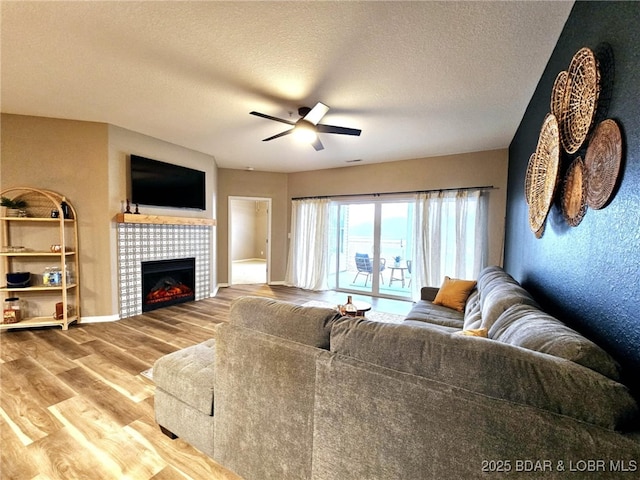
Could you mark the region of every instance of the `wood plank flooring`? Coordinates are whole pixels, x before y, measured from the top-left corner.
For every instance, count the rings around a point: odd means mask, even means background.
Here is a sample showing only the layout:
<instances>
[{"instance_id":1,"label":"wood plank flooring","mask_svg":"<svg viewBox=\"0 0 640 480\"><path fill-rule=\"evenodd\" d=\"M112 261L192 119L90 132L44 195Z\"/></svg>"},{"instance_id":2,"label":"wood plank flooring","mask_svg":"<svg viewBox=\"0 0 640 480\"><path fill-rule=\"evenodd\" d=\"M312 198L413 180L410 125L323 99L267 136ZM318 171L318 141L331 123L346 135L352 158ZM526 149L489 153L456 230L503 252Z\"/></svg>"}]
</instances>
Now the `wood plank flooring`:
<instances>
[{"instance_id":1,"label":"wood plank flooring","mask_svg":"<svg viewBox=\"0 0 640 480\"><path fill-rule=\"evenodd\" d=\"M334 292L310 292L288 287L259 285L241 285L221 289L215 298L177 305L115 322L74 325L66 332L58 328L47 328L3 331L0 337L0 479L8 480L128 479L132 480L211 479L231 480L240 478L181 440L172 440L161 433L154 420L153 406L154 384L139 374L163 355L211 338L214 324L227 321L230 302L241 295L259 295L301 304L310 300L322 300L333 304L344 303L346 295ZM375 310L406 315L412 303L356 296L359 300L369 301Z\"/></svg>"}]
</instances>

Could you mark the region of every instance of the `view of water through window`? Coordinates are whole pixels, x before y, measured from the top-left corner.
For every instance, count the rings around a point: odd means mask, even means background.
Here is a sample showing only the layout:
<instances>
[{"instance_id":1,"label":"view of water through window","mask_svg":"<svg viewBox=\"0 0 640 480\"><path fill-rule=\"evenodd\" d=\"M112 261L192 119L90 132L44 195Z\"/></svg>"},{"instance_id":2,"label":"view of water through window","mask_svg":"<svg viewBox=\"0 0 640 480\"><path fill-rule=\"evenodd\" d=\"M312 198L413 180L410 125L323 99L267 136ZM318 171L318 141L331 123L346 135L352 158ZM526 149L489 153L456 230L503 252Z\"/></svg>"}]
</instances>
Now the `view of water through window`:
<instances>
[{"instance_id":1,"label":"view of water through window","mask_svg":"<svg viewBox=\"0 0 640 480\"><path fill-rule=\"evenodd\" d=\"M410 298L410 292L413 216L413 202L401 201L385 202L337 204L335 217L336 227L335 233L336 239L332 259L331 282L335 288L348 291L365 292L379 296Z\"/></svg>"}]
</instances>

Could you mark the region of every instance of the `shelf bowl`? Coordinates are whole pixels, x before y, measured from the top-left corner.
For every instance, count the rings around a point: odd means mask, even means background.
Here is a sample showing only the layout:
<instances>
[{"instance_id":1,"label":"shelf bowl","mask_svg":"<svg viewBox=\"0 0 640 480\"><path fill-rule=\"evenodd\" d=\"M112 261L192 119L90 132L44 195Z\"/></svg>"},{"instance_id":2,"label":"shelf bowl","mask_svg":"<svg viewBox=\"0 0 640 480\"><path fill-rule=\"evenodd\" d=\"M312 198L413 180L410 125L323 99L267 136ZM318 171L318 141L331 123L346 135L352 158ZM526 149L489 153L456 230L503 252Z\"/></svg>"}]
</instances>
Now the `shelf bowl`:
<instances>
[{"instance_id":1,"label":"shelf bowl","mask_svg":"<svg viewBox=\"0 0 640 480\"><path fill-rule=\"evenodd\" d=\"M6 274L7 282L8 287L13 288L24 288L30 286L31 274L30 272L15 272Z\"/></svg>"}]
</instances>

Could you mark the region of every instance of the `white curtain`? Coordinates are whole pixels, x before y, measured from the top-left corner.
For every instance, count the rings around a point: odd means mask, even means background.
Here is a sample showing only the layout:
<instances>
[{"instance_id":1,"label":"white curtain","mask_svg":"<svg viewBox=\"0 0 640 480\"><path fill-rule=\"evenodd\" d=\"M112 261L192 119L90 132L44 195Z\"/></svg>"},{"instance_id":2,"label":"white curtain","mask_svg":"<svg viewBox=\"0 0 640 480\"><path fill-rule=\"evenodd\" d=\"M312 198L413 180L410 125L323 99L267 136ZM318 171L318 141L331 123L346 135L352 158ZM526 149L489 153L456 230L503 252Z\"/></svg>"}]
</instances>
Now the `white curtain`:
<instances>
[{"instance_id":1,"label":"white curtain","mask_svg":"<svg viewBox=\"0 0 640 480\"><path fill-rule=\"evenodd\" d=\"M412 297L418 299L421 286L440 286L445 275L455 278L476 279L480 271L486 266L488 253L487 196L482 190L459 190L422 193L417 195L415 210L414 246L413 250Z\"/></svg>"},{"instance_id":2,"label":"white curtain","mask_svg":"<svg viewBox=\"0 0 640 480\"><path fill-rule=\"evenodd\" d=\"M305 199L292 201L291 234L287 270L285 280L285 285L311 290L327 290L327 285L329 250L329 235L330 227L329 222L330 212L328 199Z\"/></svg>"}]
</instances>

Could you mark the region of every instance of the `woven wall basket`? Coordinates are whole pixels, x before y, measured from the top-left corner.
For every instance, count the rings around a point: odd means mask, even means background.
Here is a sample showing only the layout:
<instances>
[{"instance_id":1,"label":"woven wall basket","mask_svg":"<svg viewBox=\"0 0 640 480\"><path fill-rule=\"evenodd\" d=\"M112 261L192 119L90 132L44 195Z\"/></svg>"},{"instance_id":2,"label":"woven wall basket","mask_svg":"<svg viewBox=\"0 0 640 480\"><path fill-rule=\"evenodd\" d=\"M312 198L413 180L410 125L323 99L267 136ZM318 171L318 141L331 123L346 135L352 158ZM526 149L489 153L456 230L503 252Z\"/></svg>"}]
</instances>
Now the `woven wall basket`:
<instances>
[{"instance_id":1,"label":"woven wall basket","mask_svg":"<svg viewBox=\"0 0 640 480\"><path fill-rule=\"evenodd\" d=\"M565 111L565 94L568 75L568 71L561 71L557 76L553 86L550 107L551 113L555 115L559 122L562 123L562 119Z\"/></svg>"},{"instance_id":2,"label":"woven wall basket","mask_svg":"<svg viewBox=\"0 0 640 480\"><path fill-rule=\"evenodd\" d=\"M597 125L590 140L585 157L585 168L587 180L586 202L592 209L601 209L608 203L615 188L620 171L622 158L622 142L621 133L617 123L611 119L606 119Z\"/></svg>"},{"instance_id":3,"label":"woven wall basket","mask_svg":"<svg viewBox=\"0 0 640 480\"><path fill-rule=\"evenodd\" d=\"M580 148L587 136L592 125L596 110L600 87L600 75L596 58L592 50L588 48L582 48L573 56L567 75L562 111L559 118L561 138L562 144L567 153L573 154Z\"/></svg>"},{"instance_id":4,"label":"woven wall basket","mask_svg":"<svg viewBox=\"0 0 640 480\"><path fill-rule=\"evenodd\" d=\"M558 181L560 157L560 148L559 129L557 119L554 114L547 114L541 129L535 154L535 158L531 169L529 205L529 222L532 233L541 232L550 208Z\"/></svg>"},{"instance_id":5,"label":"woven wall basket","mask_svg":"<svg viewBox=\"0 0 640 480\"><path fill-rule=\"evenodd\" d=\"M571 164L565 176L562 200L562 213L566 221L570 226L575 227L581 222L586 212L586 180L584 172L585 169L583 160L578 156Z\"/></svg>"},{"instance_id":6,"label":"woven wall basket","mask_svg":"<svg viewBox=\"0 0 640 480\"><path fill-rule=\"evenodd\" d=\"M531 154L527 167L525 179L524 194L526 202L529 205L531 202L531 193L532 187L531 189L532 176L533 176L532 172L535 165L535 152Z\"/></svg>"}]
</instances>

